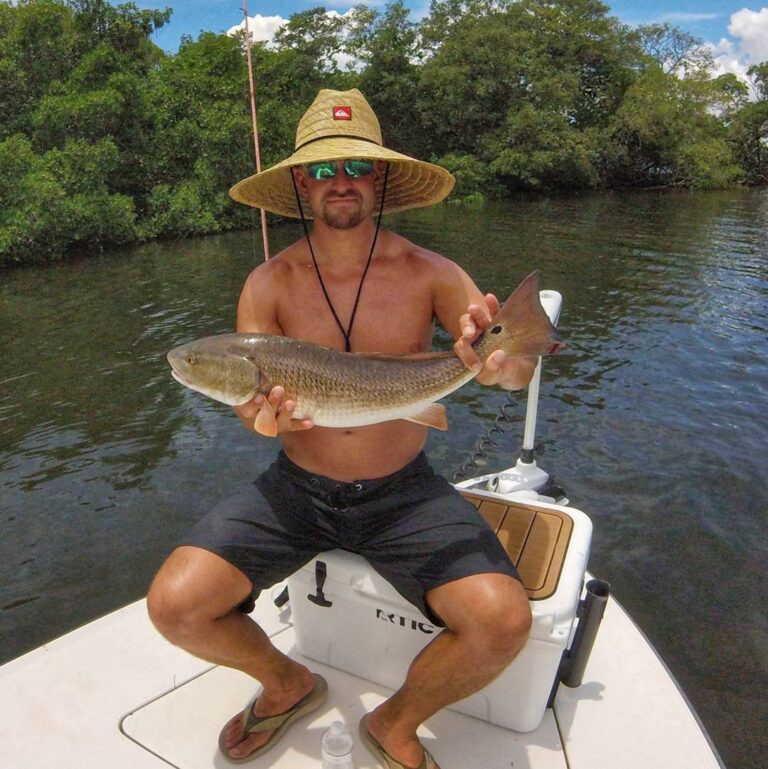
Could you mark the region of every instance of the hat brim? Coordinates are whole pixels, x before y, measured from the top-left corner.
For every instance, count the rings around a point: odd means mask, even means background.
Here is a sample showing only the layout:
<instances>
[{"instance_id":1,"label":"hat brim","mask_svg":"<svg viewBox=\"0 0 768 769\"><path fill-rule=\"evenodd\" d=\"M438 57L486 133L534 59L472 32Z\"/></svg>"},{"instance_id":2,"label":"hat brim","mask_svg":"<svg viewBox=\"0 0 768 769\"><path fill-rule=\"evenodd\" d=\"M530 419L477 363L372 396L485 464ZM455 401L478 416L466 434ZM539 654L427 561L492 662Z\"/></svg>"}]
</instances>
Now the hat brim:
<instances>
[{"instance_id":1,"label":"hat brim","mask_svg":"<svg viewBox=\"0 0 768 769\"><path fill-rule=\"evenodd\" d=\"M291 168L323 160L338 160L353 158L388 161L389 167L384 214L435 204L444 199L452 190L455 182L454 177L444 168L427 162L418 160L368 141L347 137L327 137L309 143L295 152L290 157L259 173L246 178L234 185L228 192L234 200L284 216L298 218L300 214L291 177ZM302 200L305 216L312 217L307 202ZM382 201L377 200L377 211Z\"/></svg>"}]
</instances>

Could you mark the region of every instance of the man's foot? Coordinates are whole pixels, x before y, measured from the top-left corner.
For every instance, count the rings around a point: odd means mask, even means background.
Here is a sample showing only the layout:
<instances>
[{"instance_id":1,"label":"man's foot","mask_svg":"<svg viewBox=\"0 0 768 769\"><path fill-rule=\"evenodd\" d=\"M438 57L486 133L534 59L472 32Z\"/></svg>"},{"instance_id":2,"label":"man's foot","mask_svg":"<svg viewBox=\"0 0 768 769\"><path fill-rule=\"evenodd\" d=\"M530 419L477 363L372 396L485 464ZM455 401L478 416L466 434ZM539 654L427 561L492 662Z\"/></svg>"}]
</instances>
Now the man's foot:
<instances>
[{"instance_id":1,"label":"man's foot","mask_svg":"<svg viewBox=\"0 0 768 769\"><path fill-rule=\"evenodd\" d=\"M440 769L431 755L421 744L415 736L399 740L393 739L391 734L387 735L379 731L375 723L375 713L364 716L361 720L359 727L361 737L371 753L376 757L384 769Z\"/></svg>"},{"instance_id":2,"label":"man's foot","mask_svg":"<svg viewBox=\"0 0 768 769\"><path fill-rule=\"evenodd\" d=\"M260 696L241 713L231 719L222 730L219 737L219 748L226 759L234 763L241 763L255 758L269 749L280 739L291 724L320 707L327 695L327 683L320 675L312 675L305 684L295 690L284 693L278 698L267 699Z\"/></svg>"}]
</instances>

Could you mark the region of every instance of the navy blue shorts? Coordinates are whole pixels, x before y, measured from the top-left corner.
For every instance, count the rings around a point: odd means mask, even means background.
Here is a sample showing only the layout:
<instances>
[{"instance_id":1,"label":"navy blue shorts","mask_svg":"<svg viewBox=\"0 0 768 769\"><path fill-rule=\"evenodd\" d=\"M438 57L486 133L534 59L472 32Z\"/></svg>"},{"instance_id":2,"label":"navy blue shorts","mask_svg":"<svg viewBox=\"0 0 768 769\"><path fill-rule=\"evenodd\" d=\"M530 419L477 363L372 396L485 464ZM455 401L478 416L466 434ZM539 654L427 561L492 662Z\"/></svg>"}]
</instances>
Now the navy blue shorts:
<instances>
[{"instance_id":1,"label":"navy blue shorts","mask_svg":"<svg viewBox=\"0 0 768 769\"><path fill-rule=\"evenodd\" d=\"M275 462L248 488L223 501L196 525L182 544L199 547L214 552L242 571L253 583L253 596L289 576L320 553L338 548L363 556L399 593L440 626L444 624L427 606L424 595L430 590L460 578L483 573L503 573L519 580L518 573L496 536L471 503L465 500L447 481L432 470L423 452L398 472L383 478L344 483L310 473L292 463L282 451Z\"/></svg>"}]
</instances>

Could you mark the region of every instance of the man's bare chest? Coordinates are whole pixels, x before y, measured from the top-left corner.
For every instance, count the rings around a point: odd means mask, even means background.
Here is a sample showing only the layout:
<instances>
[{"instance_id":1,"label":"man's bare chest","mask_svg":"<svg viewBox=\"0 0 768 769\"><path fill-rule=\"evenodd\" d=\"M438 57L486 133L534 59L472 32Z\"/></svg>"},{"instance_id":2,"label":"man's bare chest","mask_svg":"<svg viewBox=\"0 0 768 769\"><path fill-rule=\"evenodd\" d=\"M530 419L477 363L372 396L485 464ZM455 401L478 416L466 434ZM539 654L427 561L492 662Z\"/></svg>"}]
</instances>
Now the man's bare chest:
<instances>
[{"instance_id":1,"label":"man's bare chest","mask_svg":"<svg viewBox=\"0 0 768 769\"><path fill-rule=\"evenodd\" d=\"M345 333L349 335L353 351L396 353L414 352L428 349L431 340L433 311L431 292L420 281L372 279L368 276L360 288L360 280L325 280L325 292L316 275L296 282L278 304L278 320L283 332L288 336L340 349L345 347Z\"/></svg>"}]
</instances>

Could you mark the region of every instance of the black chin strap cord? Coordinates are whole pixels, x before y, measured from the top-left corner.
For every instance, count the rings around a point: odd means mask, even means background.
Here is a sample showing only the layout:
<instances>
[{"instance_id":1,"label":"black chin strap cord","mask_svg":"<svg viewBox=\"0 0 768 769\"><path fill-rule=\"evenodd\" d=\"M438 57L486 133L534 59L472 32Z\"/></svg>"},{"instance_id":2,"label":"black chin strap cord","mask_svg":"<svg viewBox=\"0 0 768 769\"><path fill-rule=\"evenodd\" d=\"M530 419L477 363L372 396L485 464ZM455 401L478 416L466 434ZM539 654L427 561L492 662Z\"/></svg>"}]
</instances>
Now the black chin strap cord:
<instances>
[{"instance_id":1,"label":"black chin strap cord","mask_svg":"<svg viewBox=\"0 0 768 769\"><path fill-rule=\"evenodd\" d=\"M362 274L348 325L345 329L335 309L322 277L312 244L297 185L291 170L291 176L300 217L314 267L327 303L335 321L345 340L345 352L351 352L351 333L358 307L364 282L371 264L380 229L386 195L390 164L387 162L382 190L381 202L374 235L365 268Z\"/></svg>"}]
</instances>

